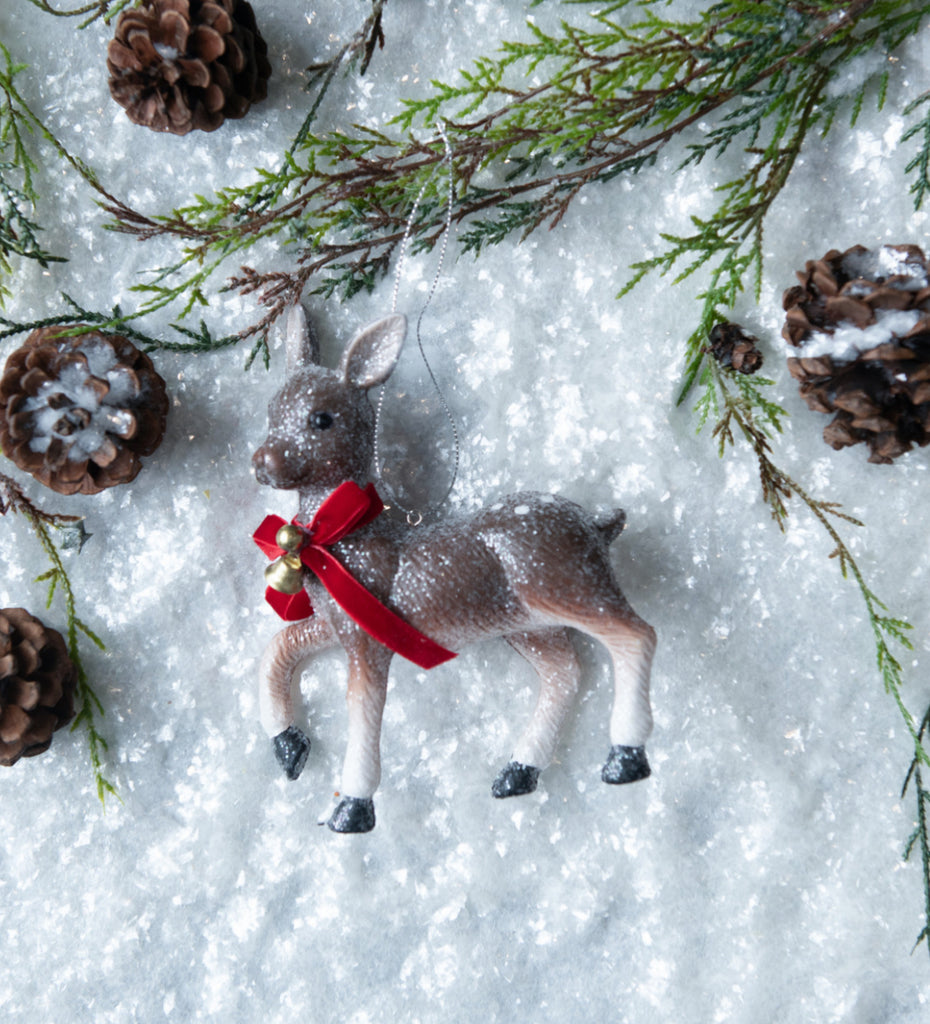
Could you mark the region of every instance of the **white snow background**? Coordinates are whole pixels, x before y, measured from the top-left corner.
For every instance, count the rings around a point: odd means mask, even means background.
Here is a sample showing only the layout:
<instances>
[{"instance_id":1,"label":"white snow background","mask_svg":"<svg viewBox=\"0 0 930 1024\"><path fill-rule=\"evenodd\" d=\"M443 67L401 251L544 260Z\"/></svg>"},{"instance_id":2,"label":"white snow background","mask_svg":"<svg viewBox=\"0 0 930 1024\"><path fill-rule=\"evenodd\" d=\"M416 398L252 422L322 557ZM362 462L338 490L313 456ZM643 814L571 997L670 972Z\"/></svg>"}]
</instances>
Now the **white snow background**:
<instances>
[{"instance_id":1,"label":"white snow background","mask_svg":"<svg viewBox=\"0 0 930 1024\"><path fill-rule=\"evenodd\" d=\"M134 483L88 499L57 497L8 464L4 467L44 509L82 513L93 539L66 558L82 618L105 639L107 653L83 648L91 679L108 712L102 724L121 801L98 805L83 733L58 732L49 753L0 771L0 1016L11 1022L518 1022L919 1022L930 1012L927 947L910 952L923 923L920 865L901 862L914 819L913 797L899 798L912 744L875 668L873 640L858 590L841 581L828 538L797 502L788 535L781 535L761 501L754 458L743 450L723 461L676 395L702 278L678 287L656 276L617 302L630 263L658 250L660 231L685 231L741 162L738 153L677 175L673 158L637 179L587 191L556 230L449 262L424 323L424 342L461 425L461 469L450 507L473 507L521 487L559 492L590 506L625 506L629 524L613 551L624 592L660 635L653 682L652 778L627 788L601 784L611 690L603 650L580 643L587 674L579 706L535 795L496 802L488 790L535 698L531 671L504 643L476 647L429 675L396 660L387 704L377 828L367 836L337 836L320 826L338 786L344 739L344 659L335 653L306 668L300 721L314 744L301 779L285 781L257 719L257 660L279 623L262 599L264 559L249 537L266 512L291 513L294 497L257 486L249 457L263 437L266 402L282 381L283 355L244 373L245 348L210 356L154 355L172 400L166 439ZM812 139L768 222L762 303L743 296L733 317L762 337L775 397L791 414L774 458L816 495L839 501L867 526L843 530L875 592L914 626L915 652L906 654L907 702L920 715L928 700L930 482L926 449L875 467L862 446L834 454L819 437L827 419L806 410L784 365L780 297L804 262L836 247L912 242L930 250L927 213L915 214L907 188L900 108L930 85L927 34L896 56L884 114L868 102L857 126ZM20 0L2 0L0 38L30 69L16 80L25 98L71 151L95 168L110 191L153 214L275 162L307 109L301 68L333 53L361 21L367 4L284 1L255 5L274 68L268 101L211 135L162 136L132 125L106 92L105 48L112 31L99 23L82 32ZM386 45L364 77L336 81L318 127L384 122L409 97L525 31L522 2L392 0L385 12ZM174 251L107 233L92 194L69 168L51 156L39 178L44 243L70 263L20 266L6 314L21 321L61 313L63 291L95 310L135 306L129 288ZM62 605L44 611L44 556L23 519L0 521L0 607L21 605L63 629ZM369 297L308 304L330 359L359 326L389 310L392 280ZM415 317L435 269L434 257L415 257L402 280L400 307ZM218 335L254 319L251 302L225 294L202 313ZM531 13L545 24L586 14L548 2ZM403 359L421 399L430 397L411 343ZM254 259L264 268L287 267L292 257L268 244ZM169 334L167 313L140 326ZM876 62L850 68L850 89ZM406 400L388 398L390 414L402 417ZM0 343L4 359L21 339Z\"/></svg>"}]
</instances>

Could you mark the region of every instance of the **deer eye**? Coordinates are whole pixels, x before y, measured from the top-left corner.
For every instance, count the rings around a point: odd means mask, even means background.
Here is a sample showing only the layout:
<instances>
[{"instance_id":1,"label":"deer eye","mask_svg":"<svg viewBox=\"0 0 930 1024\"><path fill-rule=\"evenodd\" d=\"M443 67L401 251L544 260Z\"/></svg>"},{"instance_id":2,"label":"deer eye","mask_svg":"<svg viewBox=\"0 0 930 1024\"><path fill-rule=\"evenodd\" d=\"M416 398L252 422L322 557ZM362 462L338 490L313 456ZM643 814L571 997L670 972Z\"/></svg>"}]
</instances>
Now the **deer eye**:
<instances>
[{"instance_id":1,"label":"deer eye","mask_svg":"<svg viewBox=\"0 0 930 1024\"><path fill-rule=\"evenodd\" d=\"M325 411L313 412L309 417L308 424L311 429L325 430L331 427L334 422L334 417L329 413Z\"/></svg>"}]
</instances>

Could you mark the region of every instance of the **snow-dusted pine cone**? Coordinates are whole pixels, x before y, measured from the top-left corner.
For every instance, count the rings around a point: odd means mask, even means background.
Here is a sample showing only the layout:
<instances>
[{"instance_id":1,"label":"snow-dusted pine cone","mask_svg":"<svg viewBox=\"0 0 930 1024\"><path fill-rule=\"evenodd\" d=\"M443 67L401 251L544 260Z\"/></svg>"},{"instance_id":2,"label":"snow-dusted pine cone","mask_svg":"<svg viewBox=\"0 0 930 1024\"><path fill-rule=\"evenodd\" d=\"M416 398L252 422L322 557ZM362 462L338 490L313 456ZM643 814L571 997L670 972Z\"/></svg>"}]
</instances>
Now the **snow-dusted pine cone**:
<instances>
[{"instance_id":1,"label":"snow-dusted pine cone","mask_svg":"<svg viewBox=\"0 0 930 1024\"><path fill-rule=\"evenodd\" d=\"M0 765L11 766L20 758L40 754L50 747L53 732L65 725L74 715L74 695L77 673L61 635L21 608L0 609Z\"/></svg>"},{"instance_id":2,"label":"snow-dusted pine cone","mask_svg":"<svg viewBox=\"0 0 930 1024\"><path fill-rule=\"evenodd\" d=\"M17 465L54 490L64 494L94 494L106 488L133 480L141 468L141 457L151 454L163 439L168 408L165 385L147 356L124 337L93 332L62 338L63 328L43 328L32 333L21 347L9 356L0 383L0 447Z\"/></svg>"},{"instance_id":3,"label":"snow-dusted pine cone","mask_svg":"<svg viewBox=\"0 0 930 1024\"><path fill-rule=\"evenodd\" d=\"M871 463L889 463L916 445L930 444L930 270L923 252L914 245L899 245L870 250L858 245L842 253L833 249L821 259L809 261L797 275L801 284L785 291L782 304L787 312L783 335L798 351L787 359L790 372L799 382L801 394L811 409L834 415L824 432L824 440L836 449L863 442L869 446Z\"/></svg>"},{"instance_id":4,"label":"snow-dusted pine cone","mask_svg":"<svg viewBox=\"0 0 930 1024\"><path fill-rule=\"evenodd\" d=\"M134 123L182 136L194 129L213 131L227 118L243 118L252 104L266 98L271 67L267 59L267 47L258 30L252 6L245 0L142 0L140 5L119 15L114 38L109 44L107 60L111 96L122 106Z\"/></svg>"}]
</instances>

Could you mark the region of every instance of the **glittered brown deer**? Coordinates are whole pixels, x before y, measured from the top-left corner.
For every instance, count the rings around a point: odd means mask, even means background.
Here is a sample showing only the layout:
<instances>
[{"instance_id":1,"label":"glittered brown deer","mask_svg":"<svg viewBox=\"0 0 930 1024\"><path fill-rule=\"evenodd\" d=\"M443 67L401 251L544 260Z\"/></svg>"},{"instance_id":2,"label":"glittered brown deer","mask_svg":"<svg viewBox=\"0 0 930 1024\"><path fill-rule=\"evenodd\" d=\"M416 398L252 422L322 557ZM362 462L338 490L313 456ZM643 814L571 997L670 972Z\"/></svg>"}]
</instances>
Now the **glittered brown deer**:
<instances>
[{"instance_id":1,"label":"glittered brown deer","mask_svg":"<svg viewBox=\"0 0 930 1024\"><path fill-rule=\"evenodd\" d=\"M609 546L625 525L622 509L598 518L563 497L533 493L514 494L473 515L448 518L433 525L412 526L384 514L369 478L374 448L375 415L367 393L387 380L396 365L406 332L406 318L395 313L363 329L346 349L337 369L323 368L301 307L294 307L287 324L287 382L269 405L269 434L252 459L259 483L299 492L299 513L290 525L270 516L255 537L274 562L268 598L292 604L285 616L295 620L277 634L267 648L261 664L261 715L279 763L289 778L296 779L305 765L311 742L294 723L293 696L299 664L309 656L340 644L348 658L348 734L340 801L326 824L336 832L368 832L375 824L373 796L380 782L380 733L390 662L396 650L424 667L440 663L471 642L501 636L536 669L540 683L537 705L509 760L493 782L492 794L500 798L530 793L553 756L559 731L578 693L581 669L569 634L576 628L606 645L613 665L615 691L610 722L610 751L601 774L607 784L632 783L651 774L643 745L653 727L648 686L656 632L632 610L619 588L610 564Z\"/></svg>"}]
</instances>

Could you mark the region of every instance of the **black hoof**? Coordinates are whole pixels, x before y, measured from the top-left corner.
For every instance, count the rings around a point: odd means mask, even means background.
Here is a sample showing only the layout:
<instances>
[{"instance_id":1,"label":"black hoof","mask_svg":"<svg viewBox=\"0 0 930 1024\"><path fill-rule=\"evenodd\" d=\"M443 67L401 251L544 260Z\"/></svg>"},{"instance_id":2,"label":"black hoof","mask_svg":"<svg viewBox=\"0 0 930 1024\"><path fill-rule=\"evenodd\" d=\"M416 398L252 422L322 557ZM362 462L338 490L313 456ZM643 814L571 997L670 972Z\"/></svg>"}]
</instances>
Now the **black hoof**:
<instances>
[{"instance_id":1,"label":"black hoof","mask_svg":"<svg viewBox=\"0 0 930 1024\"><path fill-rule=\"evenodd\" d=\"M511 761L500 772L494 781L491 788L492 794L495 798L503 798L531 793L536 790L540 769L529 765L525 765L515 761Z\"/></svg>"},{"instance_id":2,"label":"black hoof","mask_svg":"<svg viewBox=\"0 0 930 1024\"><path fill-rule=\"evenodd\" d=\"M339 833L365 833L371 831L375 826L375 814L373 800L369 798L344 797L333 812L327 822L328 827L333 831Z\"/></svg>"},{"instance_id":3,"label":"black hoof","mask_svg":"<svg viewBox=\"0 0 930 1024\"><path fill-rule=\"evenodd\" d=\"M625 784L634 782L650 777L651 771L643 745L634 747L619 745L613 745L610 750L608 758L602 770L601 775L603 782L610 784Z\"/></svg>"},{"instance_id":4,"label":"black hoof","mask_svg":"<svg viewBox=\"0 0 930 1024\"><path fill-rule=\"evenodd\" d=\"M295 780L299 777L307 759L310 749L310 741L297 727L291 726L273 738L274 751L277 760L283 769L288 779Z\"/></svg>"}]
</instances>

